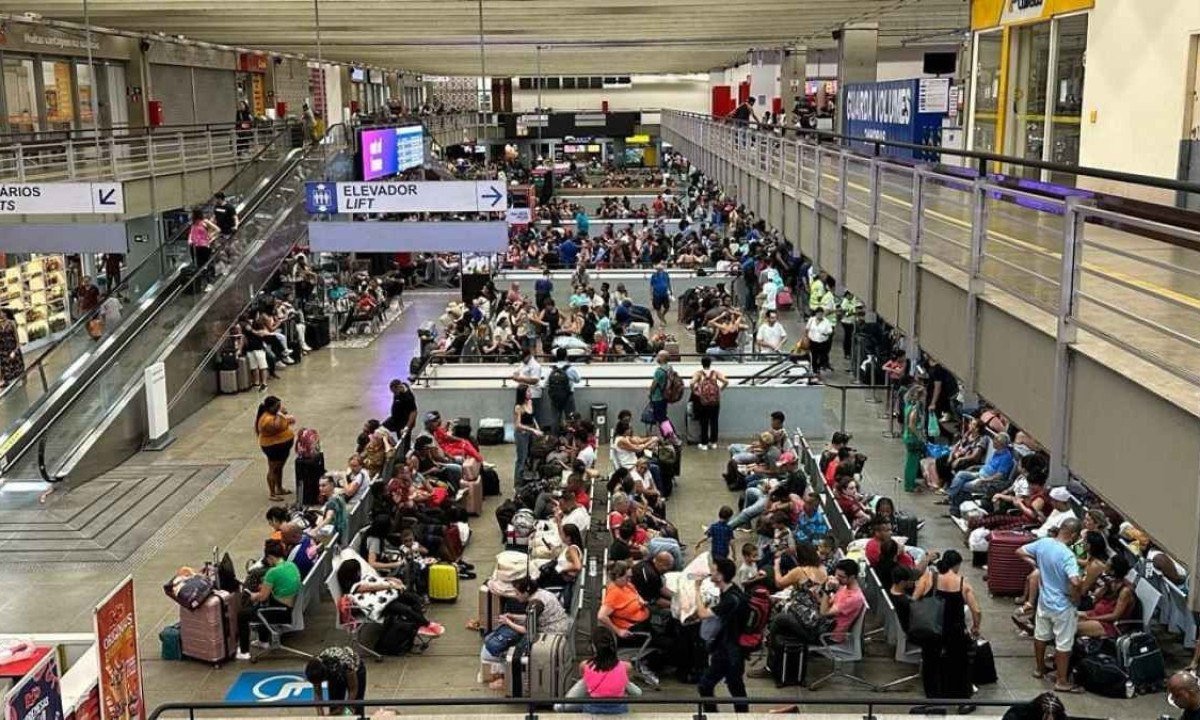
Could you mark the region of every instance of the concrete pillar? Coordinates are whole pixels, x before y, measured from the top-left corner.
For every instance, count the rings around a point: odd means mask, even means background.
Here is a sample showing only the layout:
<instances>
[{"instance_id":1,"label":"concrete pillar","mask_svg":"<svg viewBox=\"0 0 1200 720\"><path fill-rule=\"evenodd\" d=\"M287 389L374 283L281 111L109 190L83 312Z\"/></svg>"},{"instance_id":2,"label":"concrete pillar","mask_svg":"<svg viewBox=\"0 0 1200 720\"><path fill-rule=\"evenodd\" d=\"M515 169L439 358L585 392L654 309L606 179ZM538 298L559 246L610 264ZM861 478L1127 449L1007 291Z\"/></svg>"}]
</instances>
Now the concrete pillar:
<instances>
[{"instance_id":1,"label":"concrete pillar","mask_svg":"<svg viewBox=\"0 0 1200 720\"><path fill-rule=\"evenodd\" d=\"M843 132L843 113L840 101L847 84L870 82L875 82L877 75L878 23L846 23L833 34L838 43L838 85L839 101L835 118L835 131L839 133Z\"/></svg>"},{"instance_id":2,"label":"concrete pillar","mask_svg":"<svg viewBox=\"0 0 1200 720\"><path fill-rule=\"evenodd\" d=\"M805 46L785 49L780 74L781 96L783 100L783 110L790 123L795 118L790 118L793 109L798 99L803 99L805 92L807 51Z\"/></svg>"}]
</instances>

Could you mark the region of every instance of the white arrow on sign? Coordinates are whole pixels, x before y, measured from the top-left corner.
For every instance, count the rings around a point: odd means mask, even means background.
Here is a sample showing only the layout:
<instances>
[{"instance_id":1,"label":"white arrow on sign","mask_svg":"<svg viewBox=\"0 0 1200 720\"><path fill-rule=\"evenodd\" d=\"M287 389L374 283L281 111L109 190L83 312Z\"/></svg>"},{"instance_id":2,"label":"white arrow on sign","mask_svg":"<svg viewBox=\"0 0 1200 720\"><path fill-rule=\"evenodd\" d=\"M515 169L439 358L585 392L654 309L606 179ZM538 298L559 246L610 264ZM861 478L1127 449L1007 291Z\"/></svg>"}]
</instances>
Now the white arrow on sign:
<instances>
[{"instance_id":1,"label":"white arrow on sign","mask_svg":"<svg viewBox=\"0 0 1200 720\"><path fill-rule=\"evenodd\" d=\"M125 210L122 182L104 183L16 183L0 184L0 214L8 215L39 214L65 215L70 214L123 214Z\"/></svg>"},{"instance_id":2,"label":"white arrow on sign","mask_svg":"<svg viewBox=\"0 0 1200 720\"><path fill-rule=\"evenodd\" d=\"M463 212L504 212L508 207L507 190L503 183L490 181L447 181L443 182L340 182L336 184L337 210L342 213Z\"/></svg>"}]
</instances>

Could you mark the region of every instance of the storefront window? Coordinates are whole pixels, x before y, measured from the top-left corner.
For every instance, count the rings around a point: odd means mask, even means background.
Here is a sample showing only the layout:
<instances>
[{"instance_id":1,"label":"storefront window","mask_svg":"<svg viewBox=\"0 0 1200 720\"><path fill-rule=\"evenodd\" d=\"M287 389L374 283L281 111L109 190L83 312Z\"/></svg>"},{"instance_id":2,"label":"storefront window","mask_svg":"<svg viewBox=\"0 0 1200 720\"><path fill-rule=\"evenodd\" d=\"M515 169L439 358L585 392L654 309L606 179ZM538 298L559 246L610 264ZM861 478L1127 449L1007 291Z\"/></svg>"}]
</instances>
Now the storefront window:
<instances>
[{"instance_id":1,"label":"storefront window","mask_svg":"<svg viewBox=\"0 0 1200 720\"><path fill-rule=\"evenodd\" d=\"M75 63L78 89L80 128L95 128L95 122L93 104L93 94L95 90L91 69L86 63Z\"/></svg>"},{"instance_id":2,"label":"storefront window","mask_svg":"<svg viewBox=\"0 0 1200 720\"><path fill-rule=\"evenodd\" d=\"M74 123L74 105L71 80L71 65L68 61L44 59L41 61L45 110L45 125L47 130L70 130Z\"/></svg>"},{"instance_id":3,"label":"storefront window","mask_svg":"<svg viewBox=\"0 0 1200 720\"><path fill-rule=\"evenodd\" d=\"M1001 81L1001 49L1002 31L987 32L976 35L977 51L977 60L974 89L974 130L972 148L977 151L990 152L998 152L997 133L999 114L999 97Z\"/></svg>"},{"instance_id":4,"label":"storefront window","mask_svg":"<svg viewBox=\"0 0 1200 720\"><path fill-rule=\"evenodd\" d=\"M1052 129L1048 158L1051 162L1074 165L1078 163L1080 138L1085 55L1087 40L1088 15L1082 14L1060 18L1055 21L1057 36L1057 61L1054 69L1053 84ZM1049 176L1053 183L1072 184L1073 177L1054 173Z\"/></svg>"},{"instance_id":5,"label":"storefront window","mask_svg":"<svg viewBox=\"0 0 1200 720\"><path fill-rule=\"evenodd\" d=\"M8 57L4 57L3 64L6 106L9 132L35 132L39 130L36 91L33 60Z\"/></svg>"}]
</instances>

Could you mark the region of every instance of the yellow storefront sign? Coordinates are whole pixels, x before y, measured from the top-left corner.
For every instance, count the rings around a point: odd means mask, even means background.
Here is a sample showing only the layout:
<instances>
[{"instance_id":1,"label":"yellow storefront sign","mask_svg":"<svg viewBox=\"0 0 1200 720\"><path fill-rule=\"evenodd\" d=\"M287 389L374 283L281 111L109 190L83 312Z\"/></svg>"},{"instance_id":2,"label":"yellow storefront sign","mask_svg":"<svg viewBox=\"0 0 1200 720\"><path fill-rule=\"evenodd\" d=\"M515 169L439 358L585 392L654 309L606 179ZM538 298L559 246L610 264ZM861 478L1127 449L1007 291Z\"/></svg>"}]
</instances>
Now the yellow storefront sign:
<instances>
[{"instance_id":1,"label":"yellow storefront sign","mask_svg":"<svg viewBox=\"0 0 1200 720\"><path fill-rule=\"evenodd\" d=\"M1046 19L1056 15L1090 9L1094 6L1094 0L972 0L971 11L971 26L974 31Z\"/></svg>"}]
</instances>

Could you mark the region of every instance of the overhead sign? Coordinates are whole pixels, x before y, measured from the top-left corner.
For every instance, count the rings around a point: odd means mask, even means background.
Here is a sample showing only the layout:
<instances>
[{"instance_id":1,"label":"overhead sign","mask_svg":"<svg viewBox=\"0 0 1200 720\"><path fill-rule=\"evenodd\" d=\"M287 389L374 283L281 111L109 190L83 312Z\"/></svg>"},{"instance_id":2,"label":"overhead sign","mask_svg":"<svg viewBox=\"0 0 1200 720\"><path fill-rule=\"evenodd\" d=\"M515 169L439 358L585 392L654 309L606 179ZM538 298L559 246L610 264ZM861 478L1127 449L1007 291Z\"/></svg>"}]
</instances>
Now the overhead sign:
<instances>
[{"instance_id":1,"label":"overhead sign","mask_svg":"<svg viewBox=\"0 0 1200 720\"><path fill-rule=\"evenodd\" d=\"M531 223L532 219L532 213L531 209L527 207L517 208L509 208L506 212L506 220L509 225L527 225Z\"/></svg>"},{"instance_id":2,"label":"overhead sign","mask_svg":"<svg viewBox=\"0 0 1200 720\"><path fill-rule=\"evenodd\" d=\"M125 210L122 183L0 183L0 214L12 215L31 214L123 214Z\"/></svg>"},{"instance_id":3,"label":"overhead sign","mask_svg":"<svg viewBox=\"0 0 1200 720\"><path fill-rule=\"evenodd\" d=\"M70 253L94 252L99 253L127 253L127 232L124 223L88 223L75 223L28 223L0 224L0 248L7 252Z\"/></svg>"},{"instance_id":4,"label":"overhead sign","mask_svg":"<svg viewBox=\"0 0 1200 720\"><path fill-rule=\"evenodd\" d=\"M501 253L508 249L508 224L498 221L392 222L310 222L308 226L309 247L315 252L406 252Z\"/></svg>"},{"instance_id":5,"label":"overhead sign","mask_svg":"<svg viewBox=\"0 0 1200 720\"><path fill-rule=\"evenodd\" d=\"M486 181L448 181L441 182L307 182L306 187L306 207L309 213L366 213L371 214L427 212L504 212L508 207L507 191L503 183Z\"/></svg>"},{"instance_id":6,"label":"overhead sign","mask_svg":"<svg viewBox=\"0 0 1200 720\"><path fill-rule=\"evenodd\" d=\"M254 702L258 703L303 702L314 700L312 685L302 674L273 671L252 671L241 673L229 688L224 699L228 702Z\"/></svg>"}]
</instances>

